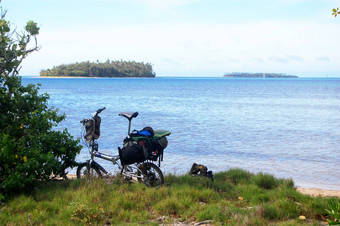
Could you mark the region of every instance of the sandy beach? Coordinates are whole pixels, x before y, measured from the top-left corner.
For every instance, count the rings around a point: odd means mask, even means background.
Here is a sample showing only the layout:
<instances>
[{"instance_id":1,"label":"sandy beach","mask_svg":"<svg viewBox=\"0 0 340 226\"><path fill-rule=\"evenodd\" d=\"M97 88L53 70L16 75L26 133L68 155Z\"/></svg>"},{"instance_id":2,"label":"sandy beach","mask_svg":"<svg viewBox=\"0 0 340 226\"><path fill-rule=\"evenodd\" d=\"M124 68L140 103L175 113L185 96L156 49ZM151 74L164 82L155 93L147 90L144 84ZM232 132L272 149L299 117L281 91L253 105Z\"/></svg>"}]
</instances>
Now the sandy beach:
<instances>
[{"instance_id":1,"label":"sandy beach","mask_svg":"<svg viewBox=\"0 0 340 226\"><path fill-rule=\"evenodd\" d=\"M313 196L331 197L336 197L340 198L340 190L329 190L313 188L297 188L298 191L303 194Z\"/></svg>"}]
</instances>

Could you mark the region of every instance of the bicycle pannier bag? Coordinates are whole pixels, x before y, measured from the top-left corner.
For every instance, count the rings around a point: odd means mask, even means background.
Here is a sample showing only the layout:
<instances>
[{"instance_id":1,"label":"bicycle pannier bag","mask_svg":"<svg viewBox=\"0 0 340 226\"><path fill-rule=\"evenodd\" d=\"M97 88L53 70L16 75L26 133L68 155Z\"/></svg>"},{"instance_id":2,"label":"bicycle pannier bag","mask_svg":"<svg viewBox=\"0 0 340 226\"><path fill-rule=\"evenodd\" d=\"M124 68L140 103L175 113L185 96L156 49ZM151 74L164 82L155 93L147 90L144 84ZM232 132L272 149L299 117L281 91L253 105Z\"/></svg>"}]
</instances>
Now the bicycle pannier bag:
<instances>
[{"instance_id":1,"label":"bicycle pannier bag","mask_svg":"<svg viewBox=\"0 0 340 226\"><path fill-rule=\"evenodd\" d=\"M144 143L145 143L145 147L147 151L148 155L147 158L148 160L157 161L159 157L161 157L160 161L162 161L163 156L163 152L166 147L167 147L168 143L168 141L166 137L165 136L157 139L146 139Z\"/></svg>"},{"instance_id":2,"label":"bicycle pannier bag","mask_svg":"<svg viewBox=\"0 0 340 226\"><path fill-rule=\"evenodd\" d=\"M86 135L84 137L86 140L86 142L89 142L93 139L91 138L98 139L100 135L100 130L101 118L99 116L95 116L93 120L88 120L86 123L85 127L86 131Z\"/></svg>"},{"instance_id":3,"label":"bicycle pannier bag","mask_svg":"<svg viewBox=\"0 0 340 226\"><path fill-rule=\"evenodd\" d=\"M162 137L157 140L158 144L160 147L160 148L164 150L167 146L168 145L168 141L166 137L167 136L164 136Z\"/></svg>"},{"instance_id":4,"label":"bicycle pannier bag","mask_svg":"<svg viewBox=\"0 0 340 226\"><path fill-rule=\"evenodd\" d=\"M125 143L123 148L122 149L120 154L121 162L123 165L127 165L131 164L145 161L147 157L147 151L146 151L144 146L140 145L137 141L129 141Z\"/></svg>"}]
</instances>

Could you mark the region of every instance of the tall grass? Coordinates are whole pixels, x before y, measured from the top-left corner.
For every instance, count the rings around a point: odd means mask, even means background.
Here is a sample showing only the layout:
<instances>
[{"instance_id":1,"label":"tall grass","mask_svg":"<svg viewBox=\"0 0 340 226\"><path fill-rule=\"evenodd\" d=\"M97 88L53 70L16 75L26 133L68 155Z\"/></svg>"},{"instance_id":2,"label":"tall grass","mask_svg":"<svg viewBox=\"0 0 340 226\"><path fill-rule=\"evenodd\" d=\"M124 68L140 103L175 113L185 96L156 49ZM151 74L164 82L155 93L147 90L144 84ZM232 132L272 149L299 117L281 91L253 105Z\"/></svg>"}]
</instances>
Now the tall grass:
<instances>
[{"instance_id":1,"label":"tall grass","mask_svg":"<svg viewBox=\"0 0 340 226\"><path fill-rule=\"evenodd\" d=\"M309 197L297 192L292 180L277 179L271 175L261 173L255 174L239 169L232 169L228 171L215 174L214 181L204 177L185 175L181 176L169 175L165 177L165 185L159 188L150 188L141 184L127 183L120 177L109 182L102 180L86 181L72 180L57 182L42 183L40 187L32 194L23 194L11 198L4 204L0 205L0 225L11 225L16 224L21 225L44 224L50 225L119 224L146 224L175 223L180 222L185 223L207 221L213 224L235 224L240 225L261 224L317 224L328 217L326 209L330 209L330 204L340 200L333 198ZM306 216L307 221L298 220L300 215Z\"/></svg>"}]
</instances>

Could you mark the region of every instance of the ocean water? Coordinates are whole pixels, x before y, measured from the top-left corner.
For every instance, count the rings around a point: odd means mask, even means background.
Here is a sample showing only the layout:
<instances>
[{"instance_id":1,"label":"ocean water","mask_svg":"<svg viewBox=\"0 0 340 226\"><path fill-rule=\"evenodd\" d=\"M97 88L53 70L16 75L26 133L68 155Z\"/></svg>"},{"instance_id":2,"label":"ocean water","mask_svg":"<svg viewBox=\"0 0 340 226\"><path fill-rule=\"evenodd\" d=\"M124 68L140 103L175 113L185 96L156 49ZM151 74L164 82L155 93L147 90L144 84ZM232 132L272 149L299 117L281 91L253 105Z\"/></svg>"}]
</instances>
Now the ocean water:
<instances>
[{"instance_id":1,"label":"ocean water","mask_svg":"<svg viewBox=\"0 0 340 226\"><path fill-rule=\"evenodd\" d=\"M183 174L189 171L193 163L205 164L213 172L223 171L233 168L241 168L255 173L260 172L269 173L281 178L292 178L297 186L309 188L340 189L340 78L254 79L205 78L156 78L152 79L132 78L49 78L23 77L23 83L41 83L40 92L50 94L49 105L59 109L60 113L66 113L67 118L57 129L67 128L74 137L80 137L81 127L79 121L84 118L89 118L98 108L107 107L102 113L101 136L98 141L101 152L116 155L118 146L122 146L122 141L126 135L129 121L117 115L121 112L139 112L139 116L132 121L132 128L141 129L145 126L150 126L156 129L167 129L173 133L168 137L169 144L165 152L161 168L165 174L170 173ZM76 160L83 161L89 158L88 149L84 147ZM104 161L98 160L107 170L115 172L115 167Z\"/></svg>"}]
</instances>

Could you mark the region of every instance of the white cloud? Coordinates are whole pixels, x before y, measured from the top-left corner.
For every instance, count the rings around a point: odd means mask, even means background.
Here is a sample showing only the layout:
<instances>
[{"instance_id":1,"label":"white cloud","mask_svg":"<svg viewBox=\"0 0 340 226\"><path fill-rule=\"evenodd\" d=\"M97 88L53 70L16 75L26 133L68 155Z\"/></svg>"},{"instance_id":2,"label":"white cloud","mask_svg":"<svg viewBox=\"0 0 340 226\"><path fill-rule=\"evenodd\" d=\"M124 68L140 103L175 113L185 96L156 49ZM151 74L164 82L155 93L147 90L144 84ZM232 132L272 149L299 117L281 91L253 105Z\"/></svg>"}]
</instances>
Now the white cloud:
<instances>
[{"instance_id":1,"label":"white cloud","mask_svg":"<svg viewBox=\"0 0 340 226\"><path fill-rule=\"evenodd\" d=\"M290 60L288 61L293 61L302 62L303 60L304 59L300 56L294 55L290 55L286 57Z\"/></svg>"},{"instance_id":2,"label":"white cloud","mask_svg":"<svg viewBox=\"0 0 340 226\"><path fill-rule=\"evenodd\" d=\"M327 56L323 56L315 58L316 61L319 61L330 62L330 58Z\"/></svg>"},{"instance_id":3,"label":"white cloud","mask_svg":"<svg viewBox=\"0 0 340 226\"><path fill-rule=\"evenodd\" d=\"M300 56L293 55L287 56L279 56L273 55L268 58L269 61L273 61L279 63L288 63L293 61L302 62L303 60L304 59Z\"/></svg>"},{"instance_id":4,"label":"white cloud","mask_svg":"<svg viewBox=\"0 0 340 226\"><path fill-rule=\"evenodd\" d=\"M273 61L279 63L288 63L289 61L288 59L283 57L277 56L271 56L267 59L270 61Z\"/></svg>"}]
</instances>

